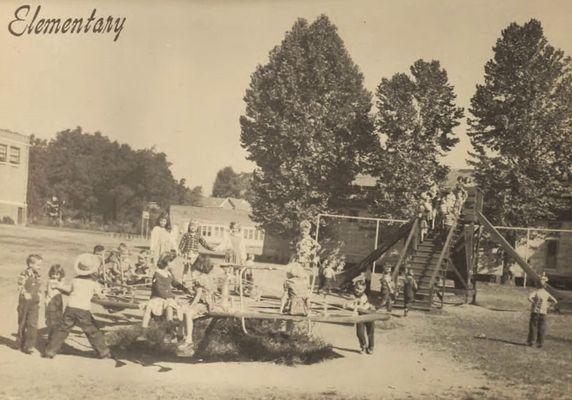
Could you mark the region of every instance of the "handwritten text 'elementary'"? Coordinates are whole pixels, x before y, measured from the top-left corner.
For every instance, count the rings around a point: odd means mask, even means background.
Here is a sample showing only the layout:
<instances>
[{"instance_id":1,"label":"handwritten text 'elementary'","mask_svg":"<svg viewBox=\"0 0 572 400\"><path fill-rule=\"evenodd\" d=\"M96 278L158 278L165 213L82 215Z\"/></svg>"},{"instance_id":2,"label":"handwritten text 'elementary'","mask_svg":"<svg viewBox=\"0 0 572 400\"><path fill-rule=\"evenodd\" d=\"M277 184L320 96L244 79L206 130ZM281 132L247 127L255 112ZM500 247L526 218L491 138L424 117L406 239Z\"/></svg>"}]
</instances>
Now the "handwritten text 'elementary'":
<instances>
[{"instance_id":1,"label":"handwritten text 'elementary'","mask_svg":"<svg viewBox=\"0 0 572 400\"><path fill-rule=\"evenodd\" d=\"M31 13L32 7L29 5L23 5L15 9L14 18L8 25L8 29L11 34L15 36L38 34L78 34L85 33L102 34L115 33L114 41L117 41L123 29L126 18L116 18L112 16L102 17L96 16L97 10L93 9L90 16L86 18L80 17L58 18L40 18L41 7L39 4L33 13Z\"/></svg>"}]
</instances>

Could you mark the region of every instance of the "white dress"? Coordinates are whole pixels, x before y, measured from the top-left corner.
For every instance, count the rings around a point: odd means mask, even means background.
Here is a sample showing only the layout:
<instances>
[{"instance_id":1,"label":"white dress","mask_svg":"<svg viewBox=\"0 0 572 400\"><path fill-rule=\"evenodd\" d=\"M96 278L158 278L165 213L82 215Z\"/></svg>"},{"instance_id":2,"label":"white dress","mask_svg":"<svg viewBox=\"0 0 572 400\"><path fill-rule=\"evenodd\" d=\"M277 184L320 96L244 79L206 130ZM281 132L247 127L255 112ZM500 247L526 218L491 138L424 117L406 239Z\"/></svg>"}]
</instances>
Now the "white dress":
<instances>
[{"instance_id":1,"label":"white dress","mask_svg":"<svg viewBox=\"0 0 572 400\"><path fill-rule=\"evenodd\" d=\"M164 228L160 226L155 226L151 232L150 243L150 248L151 254L153 258L154 263L158 262L159 257L162 253L172 251L170 250L177 249L171 233Z\"/></svg>"},{"instance_id":2,"label":"white dress","mask_svg":"<svg viewBox=\"0 0 572 400\"><path fill-rule=\"evenodd\" d=\"M238 232L239 233L226 232L222 242L215 250L217 251L221 251L225 253L225 262L233 264L242 265L246 262L247 253L242 234L242 231Z\"/></svg>"}]
</instances>

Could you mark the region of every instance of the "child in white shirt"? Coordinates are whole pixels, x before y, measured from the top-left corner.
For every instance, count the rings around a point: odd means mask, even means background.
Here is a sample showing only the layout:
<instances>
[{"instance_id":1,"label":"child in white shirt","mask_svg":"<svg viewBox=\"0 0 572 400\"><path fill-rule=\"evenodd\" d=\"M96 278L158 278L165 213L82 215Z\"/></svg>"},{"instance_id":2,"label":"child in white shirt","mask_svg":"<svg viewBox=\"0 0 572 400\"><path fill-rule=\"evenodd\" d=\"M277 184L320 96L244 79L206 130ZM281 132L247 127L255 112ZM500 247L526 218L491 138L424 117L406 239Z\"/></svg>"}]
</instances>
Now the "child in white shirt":
<instances>
[{"instance_id":1,"label":"child in white shirt","mask_svg":"<svg viewBox=\"0 0 572 400\"><path fill-rule=\"evenodd\" d=\"M66 287L62 285L59 289L65 292L69 293L68 304L63 316L63 321L52 335L46 349L45 358L52 358L59 352L71 330L76 325L80 327L86 335L100 358L111 358L110 351L105 341L103 333L97 327L91 312L91 302L93 295L102 295L102 287L97 281L96 275L101 263L101 259L97 256L93 254L82 254L76 260L75 267L75 271L77 275L72 281L70 285Z\"/></svg>"}]
</instances>

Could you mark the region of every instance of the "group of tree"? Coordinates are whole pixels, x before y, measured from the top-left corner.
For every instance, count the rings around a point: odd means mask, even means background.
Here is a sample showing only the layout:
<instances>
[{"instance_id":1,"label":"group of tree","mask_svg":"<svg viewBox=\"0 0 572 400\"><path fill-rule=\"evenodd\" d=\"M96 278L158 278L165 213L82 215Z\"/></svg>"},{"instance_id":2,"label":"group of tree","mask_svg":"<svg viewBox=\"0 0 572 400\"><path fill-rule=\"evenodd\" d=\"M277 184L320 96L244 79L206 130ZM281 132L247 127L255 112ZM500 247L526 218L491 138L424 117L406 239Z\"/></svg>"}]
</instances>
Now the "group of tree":
<instances>
[{"instance_id":1,"label":"group of tree","mask_svg":"<svg viewBox=\"0 0 572 400\"><path fill-rule=\"evenodd\" d=\"M212 194L213 197L230 197L243 199L250 202L253 200L252 185L252 173L245 172L239 173L235 172L232 167L228 166L218 171L213 185Z\"/></svg>"},{"instance_id":2,"label":"group of tree","mask_svg":"<svg viewBox=\"0 0 572 400\"><path fill-rule=\"evenodd\" d=\"M376 90L376 112L372 113L372 96L364 87L362 74L351 58L335 28L325 15L310 23L301 18L270 53L268 64L257 66L245 95L246 110L241 119L241 143L257 166L252 177L253 218L269 232L287 237L294 233L299 222L322 212L336 212L355 194L352 183L358 173L368 173L376 179L377 185L368 201L370 207L378 216L409 217L420 194L446 177L448 169L440 159L458 143L454 130L464 116L463 109L455 105L456 95L445 70L438 61L417 60L410 69L410 74L400 73L382 79ZM494 49L494 57L485 64L485 84L478 85L470 107L469 134L475 150L472 156L476 182L485 190L487 211L494 222L516 225L544 224L557 216L570 200L571 166L572 92L570 59L548 44L538 21L532 20L523 25L513 24L504 30Z\"/></svg>"},{"instance_id":3,"label":"group of tree","mask_svg":"<svg viewBox=\"0 0 572 400\"><path fill-rule=\"evenodd\" d=\"M56 196L65 203L65 215L72 218L103 223L128 223L137 224L141 217L141 213L149 202L154 202L164 209L173 204L197 204L201 196L201 188L188 189L184 179L177 181L172 174L165 154L151 149L134 150L129 145L116 142L99 133L91 134L85 133L79 128L60 132L50 141L33 138L30 153L30 177L28 195L29 210L32 218L41 217L46 199Z\"/></svg>"}]
</instances>

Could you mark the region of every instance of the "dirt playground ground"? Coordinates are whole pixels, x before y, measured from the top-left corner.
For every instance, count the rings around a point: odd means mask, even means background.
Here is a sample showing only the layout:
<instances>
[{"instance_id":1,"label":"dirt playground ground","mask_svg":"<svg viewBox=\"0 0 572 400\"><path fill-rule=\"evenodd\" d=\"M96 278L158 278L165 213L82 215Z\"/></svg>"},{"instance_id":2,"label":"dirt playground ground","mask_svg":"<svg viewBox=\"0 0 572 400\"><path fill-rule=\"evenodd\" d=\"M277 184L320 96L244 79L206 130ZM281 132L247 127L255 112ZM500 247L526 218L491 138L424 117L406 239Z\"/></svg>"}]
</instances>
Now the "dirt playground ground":
<instances>
[{"instance_id":1,"label":"dirt playground ground","mask_svg":"<svg viewBox=\"0 0 572 400\"><path fill-rule=\"evenodd\" d=\"M133 354L123 359L97 360L81 332L76 331L69 336L65 353L50 361L37 355L26 355L14 349L16 326L16 277L25 267L25 258L30 253L40 253L44 258L44 277L50 264L61 263L69 273L74 257L98 244L111 248L124 241L133 248L144 243L92 233L0 226L0 346L0 399L212 399L344 399L565 399L572 389L572 315L549 315L549 335L544 349L524 347L528 318L526 298L527 289L481 285L479 295L479 306L446 306L444 310L430 313L412 312L404 319L397 310L390 321L377 323L375 355L362 355L357 352L357 340L352 326L318 325L313 332L332 345L340 357L312 365L289 366L266 363L223 363L195 362L156 355ZM39 323L43 326L43 310Z\"/></svg>"}]
</instances>

